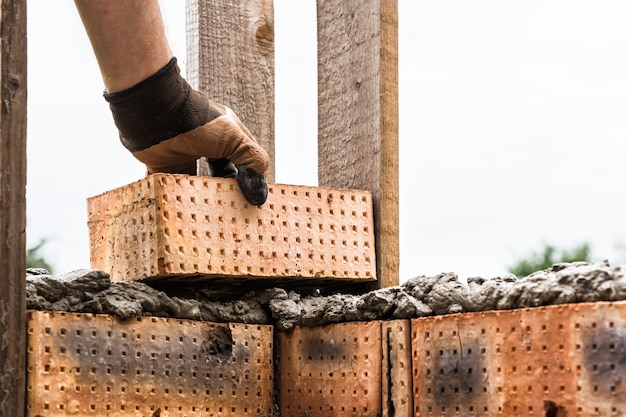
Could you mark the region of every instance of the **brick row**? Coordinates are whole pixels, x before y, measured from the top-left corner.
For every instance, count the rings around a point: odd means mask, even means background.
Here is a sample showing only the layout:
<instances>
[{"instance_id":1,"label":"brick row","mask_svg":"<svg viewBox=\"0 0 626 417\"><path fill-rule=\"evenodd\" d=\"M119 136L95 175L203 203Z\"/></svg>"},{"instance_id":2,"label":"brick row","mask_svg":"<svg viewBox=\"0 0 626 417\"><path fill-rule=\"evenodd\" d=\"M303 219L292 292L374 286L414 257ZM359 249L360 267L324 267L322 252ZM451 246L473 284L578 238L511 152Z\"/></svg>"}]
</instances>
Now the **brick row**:
<instances>
[{"instance_id":1,"label":"brick row","mask_svg":"<svg viewBox=\"0 0 626 417\"><path fill-rule=\"evenodd\" d=\"M410 320L343 323L314 328L295 328L292 333L279 333L279 404L282 414L289 416L345 416L365 415L437 417L458 416L616 416L626 413L626 388L623 383L626 372L626 302L611 302L562 305L528 309L439 316Z\"/></svg>"},{"instance_id":2,"label":"brick row","mask_svg":"<svg viewBox=\"0 0 626 417\"><path fill-rule=\"evenodd\" d=\"M623 383L626 372L626 302L602 302L513 310L440 316L410 320L353 322L314 327L299 327L276 335L277 378L274 384L272 326L206 323L149 317L123 321L107 316L65 313L29 312L28 317L28 415L146 415L158 411L165 415L269 415L273 407L273 391L282 416L473 416L618 416L626 413L626 389Z\"/></svg>"}]
</instances>

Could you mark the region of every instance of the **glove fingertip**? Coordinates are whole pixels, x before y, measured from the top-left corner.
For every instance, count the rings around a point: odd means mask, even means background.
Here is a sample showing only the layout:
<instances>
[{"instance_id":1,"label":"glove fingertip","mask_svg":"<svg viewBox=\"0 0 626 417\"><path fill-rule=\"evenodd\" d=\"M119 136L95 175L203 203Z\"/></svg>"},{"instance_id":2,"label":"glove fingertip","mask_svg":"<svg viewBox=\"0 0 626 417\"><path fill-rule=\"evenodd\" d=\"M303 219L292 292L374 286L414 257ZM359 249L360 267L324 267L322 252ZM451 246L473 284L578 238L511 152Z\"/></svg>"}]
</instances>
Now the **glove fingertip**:
<instances>
[{"instance_id":1,"label":"glove fingertip","mask_svg":"<svg viewBox=\"0 0 626 417\"><path fill-rule=\"evenodd\" d=\"M246 165L242 165L238 167L237 181L244 196L249 203L258 206L263 205L267 199L268 195L268 187L263 175L258 173L254 170Z\"/></svg>"}]
</instances>

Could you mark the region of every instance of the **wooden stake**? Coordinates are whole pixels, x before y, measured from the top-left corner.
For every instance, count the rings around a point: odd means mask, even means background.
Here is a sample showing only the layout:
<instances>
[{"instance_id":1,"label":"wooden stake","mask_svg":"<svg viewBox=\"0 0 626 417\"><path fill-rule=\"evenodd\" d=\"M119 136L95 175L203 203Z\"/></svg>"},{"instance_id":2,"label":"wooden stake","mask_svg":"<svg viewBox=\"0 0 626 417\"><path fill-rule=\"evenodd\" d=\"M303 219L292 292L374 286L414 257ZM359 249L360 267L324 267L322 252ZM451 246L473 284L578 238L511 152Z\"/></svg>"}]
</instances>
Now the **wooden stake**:
<instances>
[{"instance_id":1,"label":"wooden stake","mask_svg":"<svg viewBox=\"0 0 626 417\"><path fill-rule=\"evenodd\" d=\"M318 91L319 109L318 115L319 137L318 173L320 186L367 190L372 192L374 198L377 268L380 287L396 286L399 281L399 237L398 130L398 15L397 0L318 0Z\"/></svg>"},{"instance_id":2,"label":"wooden stake","mask_svg":"<svg viewBox=\"0 0 626 417\"><path fill-rule=\"evenodd\" d=\"M232 108L256 137L260 144L270 155L271 163L266 179L270 182L274 181L274 25L273 0L252 0L243 2L196 0L187 0L187 70L189 82L195 87L208 92L210 98Z\"/></svg>"},{"instance_id":3,"label":"wooden stake","mask_svg":"<svg viewBox=\"0 0 626 417\"><path fill-rule=\"evenodd\" d=\"M25 285L25 215L26 211L25 196L26 172L26 75L27 71L26 12L26 0L2 0L0 4L0 94L1 98L0 113L0 416L25 416L26 329L25 310L26 306Z\"/></svg>"}]
</instances>

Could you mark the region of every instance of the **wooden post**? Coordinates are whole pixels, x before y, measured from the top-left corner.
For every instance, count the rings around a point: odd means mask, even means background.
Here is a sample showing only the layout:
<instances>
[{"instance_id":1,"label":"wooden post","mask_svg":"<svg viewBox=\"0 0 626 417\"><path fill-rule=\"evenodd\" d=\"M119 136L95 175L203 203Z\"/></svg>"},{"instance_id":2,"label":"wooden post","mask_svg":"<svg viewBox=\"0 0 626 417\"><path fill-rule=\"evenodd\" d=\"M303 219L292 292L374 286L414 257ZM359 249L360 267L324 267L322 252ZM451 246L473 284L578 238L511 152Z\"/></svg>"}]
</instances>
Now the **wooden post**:
<instances>
[{"instance_id":1,"label":"wooden post","mask_svg":"<svg viewBox=\"0 0 626 417\"><path fill-rule=\"evenodd\" d=\"M318 94L319 106L318 173L320 186L367 190L373 192L376 241L377 271L380 287L396 286L399 281L399 237L398 130L398 13L397 0L318 0Z\"/></svg>"},{"instance_id":2,"label":"wooden post","mask_svg":"<svg viewBox=\"0 0 626 417\"><path fill-rule=\"evenodd\" d=\"M272 0L229 1L225 0L187 0L187 68L188 80L194 87L208 92L211 98L232 108L252 132L271 158L270 168L265 178L270 182L274 181L274 37L274 16Z\"/></svg>"},{"instance_id":3,"label":"wooden post","mask_svg":"<svg viewBox=\"0 0 626 417\"><path fill-rule=\"evenodd\" d=\"M26 341L25 314L26 303L25 288L25 231L26 137L26 73L27 69L26 32L26 0L0 0L0 94L1 98L0 121L0 416L25 416L26 354L25 345Z\"/></svg>"}]
</instances>

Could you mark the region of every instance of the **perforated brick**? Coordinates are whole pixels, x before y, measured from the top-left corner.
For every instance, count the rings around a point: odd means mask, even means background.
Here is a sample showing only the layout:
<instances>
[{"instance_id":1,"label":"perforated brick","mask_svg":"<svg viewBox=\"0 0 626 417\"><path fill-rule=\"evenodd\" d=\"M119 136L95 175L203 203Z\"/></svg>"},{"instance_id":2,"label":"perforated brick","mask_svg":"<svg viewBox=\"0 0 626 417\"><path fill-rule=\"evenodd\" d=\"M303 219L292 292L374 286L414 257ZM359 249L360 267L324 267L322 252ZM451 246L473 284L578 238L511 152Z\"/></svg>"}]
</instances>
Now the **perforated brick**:
<instances>
[{"instance_id":1,"label":"perforated brick","mask_svg":"<svg viewBox=\"0 0 626 417\"><path fill-rule=\"evenodd\" d=\"M626 302L573 304L519 310L453 315L411 320L412 336L414 400L415 416L508 416L512 415L537 416L618 416L626 413L626 388L622 382L626 372Z\"/></svg>"},{"instance_id":2,"label":"perforated brick","mask_svg":"<svg viewBox=\"0 0 626 417\"><path fill-rule=\"evenodd\" d=\"M374 416L381 415L381 365L382 342L381 335L381 321L365 322L343 323L312 328L296 327L290 333L278 333L279 364L278 387L278 403L281 416L290 417L313 416Z\"/></svg>"},{"instance_id":3,"label":"perforated brick","mask_svg":"<svg viewBox=\"0 0 626 417\"><path fill-rule=\"evenodd\" d=\"M376 279L376 266L371 194L363 191L271 184L267 201L261 208L248 204L243 197L235 180L181 175L155 174L137 182L88 199L91 267L109 272L113 281L122 281L173 276L201 278L232 277L263 278L337 279L346 281L372 281Z\"/></svg>"},{"instance_id":4,"label":"perforated brick","mask_svg":"<svg viewBox=\"0 0 626 417\"><path fill-rule=\"evenodd\" d=\"M273 332L271 326L235 324L217 324L160 318L147 317L122 321L107 315L38 312L28 312L28 339L27 410L29 416L65 416L70 415L93 416L267 416L272 415L273 365Z\"/></svg>"}]
</instances>

